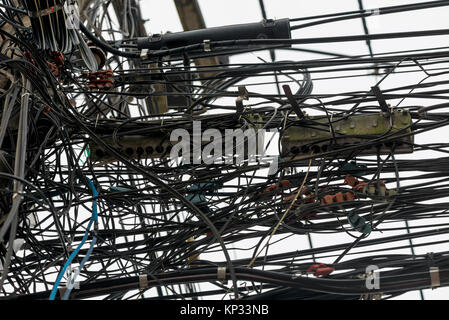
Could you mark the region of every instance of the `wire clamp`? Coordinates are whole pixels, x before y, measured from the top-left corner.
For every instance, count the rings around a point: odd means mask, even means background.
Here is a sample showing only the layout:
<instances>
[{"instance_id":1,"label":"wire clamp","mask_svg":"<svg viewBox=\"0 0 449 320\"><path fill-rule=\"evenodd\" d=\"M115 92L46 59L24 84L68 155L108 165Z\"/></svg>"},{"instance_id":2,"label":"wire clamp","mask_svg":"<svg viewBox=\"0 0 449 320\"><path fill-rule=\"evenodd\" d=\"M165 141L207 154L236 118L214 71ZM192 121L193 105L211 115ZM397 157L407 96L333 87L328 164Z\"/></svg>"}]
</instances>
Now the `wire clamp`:
<instances>
[{"instance_id":1,"label":"wire clamp","mask_svg":"<svg viewBox=\"0 0 449 320\"><path fill-rule=\"evenodd\" d=\"M139 276L139 288L142 290L147 289L149 287L148 284L148 278L146 274L142 274L140 275Z\"/></svg>"},{"instance_id":2,"label":"wire clamp","mask_svg":"<svg viewBox=\"0 0 449 320\"><path fill-rule=\"evenodd\" d=\"M144 59L148 58L149 49L142 49L140 54L140 58Z\"/></svg>"},{"instance_id":3,"label":"wire clamp","mask_svg":"<svg viewBox=\"0 0 449 320\"><path fill-rule=\"evenodd\" d=\"M226 267L218 267L217 272L217 277L219 281L223 284L227 284L226 273Z\"/></svg>"},{"instance_id":4,"label":"wire clamp","mask_svg":"<svg viewBox=\"0 0 449 320\"><path fill-rule=\"evenodd\" d=\"M204 40L203 43L203 47L205 52L210 52L212 51L211 47L210 40Z\"/></svg>"},{"instance_id":5,"label":"wire clamp","mask_svg":"<svg viewBox=\"0 0 449 320\"><path fill-rule=\"evenodd\" d=\"M431 282L431 288L433 289L440 286L441 285L440 280L439 268L437 267L430 267L429 270Z\"/></svg>"},{"instance_id":6,"label":"wire clamp","mask_svg":"<svg viewBox=\"0 0 449 320\"><path fill-rule=\"evenodd\" d=\"M374 16L380 15L380 9L378 8L375 9L367 10L367 13L372 14L370 15Z\"/></svg>"}]
</instances>

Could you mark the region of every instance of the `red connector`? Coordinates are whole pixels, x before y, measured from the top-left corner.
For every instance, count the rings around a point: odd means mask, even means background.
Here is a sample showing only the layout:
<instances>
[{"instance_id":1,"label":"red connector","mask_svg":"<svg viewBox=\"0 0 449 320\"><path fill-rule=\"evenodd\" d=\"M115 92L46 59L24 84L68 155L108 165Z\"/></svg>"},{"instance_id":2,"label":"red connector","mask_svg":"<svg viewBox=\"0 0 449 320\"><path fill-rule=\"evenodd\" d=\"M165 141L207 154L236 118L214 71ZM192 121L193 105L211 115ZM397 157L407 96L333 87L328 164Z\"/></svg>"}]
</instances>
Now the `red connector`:
<instances>
[{"instance_id":1,"label":"red connector","mask_svg":"<svg viewBox=\"0 0 449 320\"><path fill-rule=\"evenodd\" d=\"M290 187L291 184L289 180L281 180L280 182L272 185L266 188L263 192L265 194L270 193L280 188L281 189ZM280 194L281 192L281 190L279 190L277 194Z\"/></svg>"},{"instance_id":2,"label":"red connector","mask_svg":"<svg viewBox=\"0 0 449 320\"><path fill-rule=\"evenodd\" d=\"M321 277L325 277L332 273L335 269L332 267L330 267L325 264L315 264L311 266L305 272L309 274L313 272L314 276Z\"/></svg>"},{"instance_id":3,"label":"red connector","mask_svg":"<svg viewBox=\"0 0 449 320\"><path fill-rule=\"evenodd\" d=\"M113 71L111 70L101 70L96 72L87 74L88 81L87 86L92 89L109 89L113 87L114 82L113 75Z\"/></svg>"},{"instance_id":4,"label":"red connector","mask_svg":"<svg viewBox=\"0 0 449 320\"><path fill-rule=\"evenodd\" d=\"M341 192L334 195L328 195L324 196L321 200L321 204L323 205L327 205L335 203L340 203L344 202L351 201L355 200L355 196L353 192L349 191L348 192L342 193Z\"/></svg>"},{"instance_id":5,"label":"red connector","mask_svg":"<svg viewBox=\"0 0 449 320\"><path fill-rule=\"evenodd\" d=\"M302 190L302 192L298 197L297 201L295 202L299 202L300 201L304 203L314 203L315 201L315 193L311 191L305 186L304 186ZM283 201L284 200L286 202L292 202L296 196L297 192L298 194L298 189L297 188L291 195L284 197Z\"/></svg>"}]
</instances>

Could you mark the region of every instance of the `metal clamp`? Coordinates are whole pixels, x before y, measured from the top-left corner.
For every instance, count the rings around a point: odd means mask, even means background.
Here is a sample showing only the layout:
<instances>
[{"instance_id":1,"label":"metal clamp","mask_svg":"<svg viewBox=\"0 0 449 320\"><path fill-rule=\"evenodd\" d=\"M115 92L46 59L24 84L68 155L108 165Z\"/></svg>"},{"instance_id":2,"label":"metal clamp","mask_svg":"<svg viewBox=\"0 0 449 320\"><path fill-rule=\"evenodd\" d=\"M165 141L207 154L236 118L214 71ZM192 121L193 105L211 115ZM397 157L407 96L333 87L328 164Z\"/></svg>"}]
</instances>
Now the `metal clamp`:
<instances>
[{"instance_id":1,"label":"metal clamp","mask_svg":"<svg viewBox=\"0 0 449 320\"><path fill-rule=\"evenodd\" d=\"M439 268L437 267L430 267L429 270L431 281L431 288L434 289L435 287L439 287L441 285L440 281Z\"/></svg>"},{"instance_id":2,"label":"metal clamp","mask_svg":"<svg viewBox=\"0 0 449 320\"><path fill-rule=\"evenodd\" d=\"M148 284L148 278L146 274L143 274L139 275L139 288L143 290L143 289L147 289L149 287Z\"/></svg>"},{"instance_id":3,"label":"metal clamp","mask_svg":"<svg viewBox=\"0 0 449 320\"><path fill-rule=\"evenodd\" d=\"M204 40L203 43L203 47L205 52L210 52L212 51L211 48L210 40Z\"/></svg>"},{"instance_id":4,"label":"metal clamp","mask_svg":"<svg viewBox=\"0 0 449 320\"><path fill-rule=\"evenodd\" d=\"M147 49L142 49L140 54L140 58L144 59L148 57L149 50Z\"/></svg>"},{"instance_id":5,"label":"metal clamp","mask_svg":"<svg viewBox=\"0 0 449 320\"><path fill-rule=\"evenodd\" d=\"M275 20L271 19L264 19L260 22L264 25L263 26L267 28L267 27L271 27L275 26L276 22L275 24Z\"/></svg>"},{"instance_id":6,"label":"metal clamp","mask_svg":"<svg viewBox=\"0 0 449 320\"><path fill-rule=\"evenodd\" d=\"M161 41L163 36L161 35L163 34L152 34L151 37L148 38L148 39L150 43L157 42Z\"/></svg>"},{"instance_id":7,"label":"metal clamp","mask_svg":"<svg viewBox=\"0 0 449 320\"><path fill-rule=\"evenodd\" d=\"M367 10L367 13L372 14L370 15L374 16L380 15L380 8L376 8L376 9Z\"/></svg>"},{"instance_id":8,"label":"metal clamp","mask_svg":"<svg viewBox=\"0 0 449 320\"><path fill-rule=\"evenodd\" d=\"M217 272L217 277L219 281L223 284L227 284L226 275L226 267L218 267Z\"/></svg>"}]
</instances>

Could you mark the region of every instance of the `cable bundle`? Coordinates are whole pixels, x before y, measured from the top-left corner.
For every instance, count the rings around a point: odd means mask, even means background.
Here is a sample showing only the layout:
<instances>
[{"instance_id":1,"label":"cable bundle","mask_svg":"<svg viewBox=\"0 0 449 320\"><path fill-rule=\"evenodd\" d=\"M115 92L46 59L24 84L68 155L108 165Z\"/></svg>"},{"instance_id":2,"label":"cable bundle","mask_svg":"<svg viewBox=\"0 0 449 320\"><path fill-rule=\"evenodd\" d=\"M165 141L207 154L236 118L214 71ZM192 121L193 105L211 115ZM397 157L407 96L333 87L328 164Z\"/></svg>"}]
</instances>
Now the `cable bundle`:
<instances>
[{"instance_id":1,"label":"cable bundle","mask_svg":"<svg viewBox=\"0 0 449 320\"><path fill-rule=\"evenodd\" d=\"M80 34L79 29L79 15L77 2L73 0L22 0L30 18L34 38L40 49L67 53L74 50L78 50L87 67L92 71L96 71L98 67L97 61Z\"/></svg>"},{"instance_id":2,"label":"cable bundle","mask_svg":"<svg viewBox=\"0 0 449 320\"><path fill-rule=\"evenodd\" d=\"M227 298L232 291L237 299L357 299L376 294L386 300L414 290L449 286L449 202L449 145L446 138L449 127L449 46L379 50L351 55L302 47L306 43L354 41L353 37L273 39L257 39L258 47L216 42L207 52L205 42L164 50L139 52L136 39L145 35L140 19L138 1L129 0L92 1L85 11L93 25L82 27L82 31L99 50L113 54L101 56L104 69L93 73L73 62L84 43L76 31L59 20L67 11L51 7L71 5L71 1L29 0L26 8L32 17L34 42L25 42L28 31L16 14L18 8L6 8L0 19L19 25L14 36L4 33L3 47L12 46L16 59L0 53L0 72L10 77L0 101L0 164L0 265L0 299L160 299ZM172 131L182 129L193 135L196 121L201 121L200 143L206 146L205 131L211 129L224 137L227 130L265 129L267 146L261 161L245 158L243 163L188 163L169 159ZM12 124L19 106L28 112L27 120L26 148L17 147L18 131ZM258 53L260 41L265 41L264 50L290 50L288 60L265 61ZM370 13L357 11L294 19L289 22L331 18L368 17ZM379 14L448 4L448 0L379 9ZM195 60L223 54L234 56L229 64L194 65ZM365 286L372 265L379 266L379 288L373 291ZM148 104L148 100L164 97L165 113L155 114ZM61 55L51 55L43 50L67 50L65 63L56 64ZM14 161L25 158L24 174L14 172ZM402 33L376 35L377 39L409 37ZM238 61L238 54L251 51L251 60ZM23 192L14 192L13 184L21 184ZM51 73L50 65L58 65L57 75ZM281 141L293 141L289 149ZM425 36L441 33L427 30ZM356 37L365 41L374 35ZM40 10L48 15L32 15ZM117 16L111 21L112 9ZM276 160L276 169L269 167ZM331 23L326 19L317 24Z\"/></svg>"}]
</instances>

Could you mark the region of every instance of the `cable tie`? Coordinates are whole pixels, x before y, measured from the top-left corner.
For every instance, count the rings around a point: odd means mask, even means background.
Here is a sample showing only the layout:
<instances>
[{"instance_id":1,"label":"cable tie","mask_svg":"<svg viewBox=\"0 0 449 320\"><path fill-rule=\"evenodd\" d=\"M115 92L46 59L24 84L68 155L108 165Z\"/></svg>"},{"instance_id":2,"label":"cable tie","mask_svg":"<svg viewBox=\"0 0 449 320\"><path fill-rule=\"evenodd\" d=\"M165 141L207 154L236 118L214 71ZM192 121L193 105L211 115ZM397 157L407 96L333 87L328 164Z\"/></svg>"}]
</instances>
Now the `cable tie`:
<instances>
[{"instance_id":1,"label":"cable tie","mask_svg":"<svg viewBox=\"0 0 449 320\"><path fill-rule=\"evenodd\" d=\"M225 284L227 283L226 276L226 267L218 267L217 272L217 277L219 281L223 284Z\"/></svg>"},{"instance_id":2,"label":"cable tie","mask_svg":"<svg viewBox=\"0 0 449 320\"><path fill-rule=\"evenodd\" d=\"M431 288L434 289L435 287L439 287L441 283L440 282L439 267L430 267L429 270L431 281Z\"/></svg>"},{"instance_id":3,"label":"cable tie","mask_svg":"<svg viewBox=\"0 0 449 320\"><path fill-rule=\"evenodd\" d=\"M148 284L148 278L146 274L142 274L140 275L139 276L139 288L142 290L147 289L149 287Z\"/></svg>"}]
</instances>

